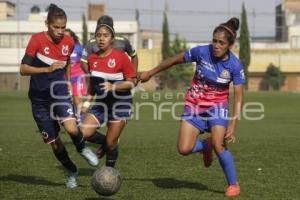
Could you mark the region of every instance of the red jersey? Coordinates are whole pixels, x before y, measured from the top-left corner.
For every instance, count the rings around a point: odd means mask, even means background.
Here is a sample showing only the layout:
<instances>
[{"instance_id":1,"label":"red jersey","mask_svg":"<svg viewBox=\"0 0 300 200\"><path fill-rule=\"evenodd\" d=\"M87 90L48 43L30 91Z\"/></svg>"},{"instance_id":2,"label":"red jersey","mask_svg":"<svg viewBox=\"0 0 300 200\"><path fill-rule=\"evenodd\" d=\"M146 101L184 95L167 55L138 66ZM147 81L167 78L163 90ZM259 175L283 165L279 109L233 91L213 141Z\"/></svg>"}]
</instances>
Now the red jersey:
<instances>
[{"instance_id":1,"label":"red jersey","mask_svg":"<svg viewBox=\"0 0 300 200\"><path fill-rule=\"evenodd\" d=\"M27 46L25 54L33 58L31 66L36 67L47 67L55 62L60 61L67 63L74 48L74 43L73 39L69 36L64 35L63 39L58 44L54 43L47 38L46 32L41 32L33 35L32 36ZM31 76L30 85L29 96L33 99L42 100L46 100L50 98L50 88L54 81L65 81L65 69L60 69L62 70L57 70L51 73L45 73L33 75ZM55 91L52 92L56 93Z\"/></svg>"},{"instance_id":2,"label":"red jersey","mask_svg":"<svg viewBox=\"0 0 300 200\"><path fill-rule=\"evenodd\" d=\"M127 55L122 51L113 48L111 53L105 57L101 57L97 54L93 53L88 58L89 69L91 76L92 84L95 90L96 94L100 95L104 92L99 85L105 81L113 82L126 80L128 78L136 78L136 72L133 65L130 61ZM119 100L109 95L104 99L113 101L115 100ZM124 92L117 92L122 96L129 95L130 91Z\"/></svg>"}]
</instances>

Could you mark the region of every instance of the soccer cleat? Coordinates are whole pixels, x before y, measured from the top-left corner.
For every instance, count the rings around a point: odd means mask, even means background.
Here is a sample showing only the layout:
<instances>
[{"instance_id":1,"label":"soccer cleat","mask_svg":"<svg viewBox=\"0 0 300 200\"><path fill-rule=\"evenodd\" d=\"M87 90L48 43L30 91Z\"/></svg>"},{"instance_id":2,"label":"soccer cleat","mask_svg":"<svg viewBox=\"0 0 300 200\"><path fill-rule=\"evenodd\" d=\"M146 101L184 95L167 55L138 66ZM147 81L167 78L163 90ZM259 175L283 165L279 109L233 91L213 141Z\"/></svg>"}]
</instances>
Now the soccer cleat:
<instances>
[{"instance_id":1,"label":"soccer cleat","mask_svg":"<svg viewBox=\"0 0 300 200\"><path fill-rule=\"evenodd\" d=\"M205 139L206 144L206 148L204 148L203 152L203 156L204 166L206 167L210 167L211 164L213 160L212 144L212 139L211 137L207 137L209 138Z\"/></svg>"},{"instance_id":2,"label":"soccer cleat","mask_svg":"<svg viewBox=\"0 0 300 200\"><path fill-rule=\"evenodd\" d=\"M87 161L91 166L97 166L99 162L99 161L96 154L93 153L89 148L85 147L85 149L84 147L80 153Z\"/></svg>"},{"instance_id":3,"label":"soccer cleat","mask_svg":"<svg viewBox=\"0 0 300 200\"><path fill-rule=\"evenodd\" d=\"M240 193L240 187L238 183L234 185L229 185L226 191L225 196L228 197L235 197L239 195Z\"/></svg>"},{"instance_id":4,"label":"soccer cleat","mask_svg":"<svg viewBox=\"0 0 300 200\"><path fill-rule=\"evenodd\" d=\"M71 189L74 188L78 186L77 183L76 179L78 175L78 171L74 173L70 172L67 179L66 183L66 187Z\"/></svg>"},{"instance_id":5,"label":"soccer cleat","mask_svg":"<svg viewBox=\"0 0 300 200\"><path fill-rule=\"evenodd\" d=\"M102 145L98 147L96 151L96 154L99 159L100 159L105 155L105 151Z\"/></svg>"}]
</instances>

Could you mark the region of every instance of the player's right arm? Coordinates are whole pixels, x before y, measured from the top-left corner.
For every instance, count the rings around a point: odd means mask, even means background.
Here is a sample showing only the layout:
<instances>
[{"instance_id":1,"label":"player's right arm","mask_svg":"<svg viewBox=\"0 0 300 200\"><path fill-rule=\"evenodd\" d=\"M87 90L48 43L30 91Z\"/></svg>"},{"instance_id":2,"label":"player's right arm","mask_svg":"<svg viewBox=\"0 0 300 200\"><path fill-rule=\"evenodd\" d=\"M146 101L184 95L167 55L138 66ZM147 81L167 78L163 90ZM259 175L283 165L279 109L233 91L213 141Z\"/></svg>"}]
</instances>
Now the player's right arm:
<instances>
[{"instance_id":1,"label":"player's right arm","mask_svg":"<svg viewBox=\"0 0 300 200\"><path fill-rule=\"evenodd\" d=\"M63 69L65 67L65 63L63 62L55 62L51 65L48 67L34 67L30 65L32 64L23 60L25 59L31 60L27 58L26 59L27 55L26 54L22 60L22 63L20 67L20 73L22 76L38 74L45 73L50 73L54 71L59 69ZM32 61L32 58L31 59Z\"/></svg>"},{"instance_id":2,"label":"player's right arm","mask_svg":"<svg viewBox=\"0 0 300 200\"><path fill-rule=\"evenodd\" d=\"M142 82L144 82L148 81L151 77L160 72L166 70L171 67L177 64L180 64L185 63L184 54L183 52L172 57L166 59L162 61L159 65L148 71L142 73L139 78Z\"/></svg>"}]
</instances>

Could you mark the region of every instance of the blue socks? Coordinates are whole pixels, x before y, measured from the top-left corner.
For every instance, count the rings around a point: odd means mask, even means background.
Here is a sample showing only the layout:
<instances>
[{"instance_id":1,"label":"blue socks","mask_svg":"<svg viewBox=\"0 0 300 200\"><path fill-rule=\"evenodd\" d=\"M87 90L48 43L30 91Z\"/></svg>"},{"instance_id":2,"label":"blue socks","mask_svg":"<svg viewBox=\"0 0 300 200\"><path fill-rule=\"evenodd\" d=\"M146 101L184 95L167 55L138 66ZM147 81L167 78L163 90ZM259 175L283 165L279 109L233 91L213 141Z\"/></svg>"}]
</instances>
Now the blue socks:
<instances>
[{"instance_id":1,"label":"blue socks","mask_svg":"<svg viewBox=\"0 0 300 200\"><path fill-rule=\"evenodd\" d=\"M203 151L205 147L206 149L206 142L204 140L198 139L200 140L197 140L195 145L192 151L193 153L202 151L202 149Z\"/></svg>"},{"instance_id":2,"label":"blue socks","mask_svg":"<svg viewBox=\"0 0 300 200\"><path fill-rule=\"evenodd\" d=\"M227 149L223 151L223 152L218 155L220 164L221 165L228 183L229 185L233 185L237 184L237 180L236 171L233 158L231 153L230 153Z\"/></svg>"}]
</instances>

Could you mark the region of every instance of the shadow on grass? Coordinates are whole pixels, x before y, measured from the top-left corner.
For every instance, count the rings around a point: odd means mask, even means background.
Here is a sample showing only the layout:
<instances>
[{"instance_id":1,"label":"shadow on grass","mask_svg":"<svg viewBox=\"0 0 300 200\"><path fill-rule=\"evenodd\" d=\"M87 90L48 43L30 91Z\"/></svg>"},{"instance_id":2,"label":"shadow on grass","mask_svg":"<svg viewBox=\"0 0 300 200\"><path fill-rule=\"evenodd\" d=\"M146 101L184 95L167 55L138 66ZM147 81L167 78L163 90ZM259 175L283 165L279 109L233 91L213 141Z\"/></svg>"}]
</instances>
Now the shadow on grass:
<instances>
[{"instance_id":1,"label":"shadow on grass","mask_svg":"<svg viewBox=\"0 0 300 200\"><path fill-rule=\"evenodd\" d=\"M100 197L97 197L93 198L95 197L89 198L84 199L86 200L114 200L114 198L108 197L104 197L98 196Z\"/></svg>"},{"instance_id":2,"label":"shadow on grass","mask_svg":"<svg viewBox=\"0 0 300 200\"><path fill-rule=\"evenodd\" d=\"M0 176L0 181L12 181L21 183L26 184L38 185L53 186L65 186L65 184L61 183L57 183L49 181L41 177L30 176L26 176L13 174L10 174L6 176Z\"/></svg>"},{"instance_id":3,"label":"shadow on grass","mask_svg":"<svg viewBox=\"0 0 300 200\"><path fill-rule=\"evenodd\" d=\"M97 170L96 169L92 168L79 168L79 176L88 176L92 177L93 173ZM61 166L57 166L58 169L63 170L65 169Z\"/></svg>"},{"instance_id":4,"label":"shadow on grass","mask_svg":"<svg viewBox=\"0 0 300 200\"><path fill-rule=\"evenodd\" d=\"M126 180L143 181L149 181L153 183L156 186L160 188L167 189L173 189L186 188L200 190L205 190L210 191L215 193L219 193L223 194L225 192L211 189L209 188L205 185L201 183L197 182L193 182L181 180L179 180L172 178L160 178L148 179L124 178L125 182Z\"/></svg>"}]
</instances>

